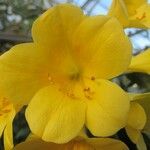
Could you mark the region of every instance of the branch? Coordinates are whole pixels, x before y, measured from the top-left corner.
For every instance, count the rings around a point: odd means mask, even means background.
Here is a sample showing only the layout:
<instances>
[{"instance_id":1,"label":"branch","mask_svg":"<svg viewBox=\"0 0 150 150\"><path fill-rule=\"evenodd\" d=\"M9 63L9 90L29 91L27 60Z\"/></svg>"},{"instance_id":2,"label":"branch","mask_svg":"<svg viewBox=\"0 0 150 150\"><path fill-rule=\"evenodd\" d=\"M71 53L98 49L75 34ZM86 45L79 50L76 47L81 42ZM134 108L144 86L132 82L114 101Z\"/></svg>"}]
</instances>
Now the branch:
<instances>
[{"instance_id":1,"label":"branch","mask_svg":"<svg viewBox=\"0 0 150 150\"><path fill-rule=\"evenodd\" d=\"M81 7L83 10L91 1L91 0L87 0Z\"/></svg>"},{"instance_id":2,"label":"branch","mask_svg":"<svg viewBox=\"0 0 150 150\"><path fill-rule=\"evenodd\" d=\"M144 29L140 29L142 30L137 30L137 31L133 33L131 32L128 33L128 36L131 37L141 33L147 31Z\"/></svg>"},{"instance_id":3,"label":"branch","mask_svg":"<svg viewBox=\"0 0 150 150\"><path fill-rule=\"evenodd\" d=\"M0 41L4 42L8 42L6 41L11 42L22 43L22 42L26 43L27 42L31 42L32 40L33 39L29 36L22 35L18 35L7 33L0 33Z\"/></svg>"}]
</instances>

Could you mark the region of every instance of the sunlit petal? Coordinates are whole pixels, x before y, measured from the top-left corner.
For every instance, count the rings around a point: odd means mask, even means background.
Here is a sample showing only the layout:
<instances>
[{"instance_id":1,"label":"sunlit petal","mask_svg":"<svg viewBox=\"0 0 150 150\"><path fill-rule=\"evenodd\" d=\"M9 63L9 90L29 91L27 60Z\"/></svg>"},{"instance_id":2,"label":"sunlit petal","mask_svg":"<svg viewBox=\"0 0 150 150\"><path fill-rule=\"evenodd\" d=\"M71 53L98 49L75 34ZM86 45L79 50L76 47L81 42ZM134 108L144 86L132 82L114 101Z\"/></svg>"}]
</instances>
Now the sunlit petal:
<instances>
[{"instance_id":1,"label":"sunlit petal","mask_svg":"<svg viewBox=\"0 0 150 150\"><path fill-rule=\"evenodd\" d=\"M54 51L55 50L56 51L71 48L71 38L73 33L76 29L77 27L83 19L84 18L82 10L80 8L70 4L63 4L55 6L54 6L44 13L34 22L32 30L32 34L34 42L41 44L50 49Z\"/></svg>"},{"instance_id":2,"label":"sunlit petal","mask_svg":"<svg viewBox=\"0 0 150 150\"><path fill-rule=\"evenodd\" d=\"M129 26L130 20L129 22L129 17L128 13L127 8L124 1L122 0L113 0L110 8L108 14L110 16L115 16L120 22L123 26L124 27L125 27Z\"/></svg>"},{"instance_id":3,"label":"sunlit petal","mask_svg":"<svg viewBox=\"0 0 150 150\"><path fill-rule=\"evenodd\" d=\"M150 28L150 12L149 14L150 10L150 4L148 4L144 3L146 4L140 6L136 11L136 14L130 18L132 19L130 20L138 20L139 22L140 23L144 25L146 27Z\"/></svg>"},{"instance_id":4,"label":"sunlit petal","mask_svg":"<svg viewBox=\"0 0 150 150\"><path fill-rule=\"evenodd\" d=\"M47 69L48 61L47 57L48 57L47 53L45 52L37 46L32 43L28 44L21 44L14 47L0 57L0 78L3 80L0 80L0 90L6 97L12 101L16 109L19 110L23 105L27 104L38 89L48 84L48 73Z\"/></svg>"},{"instance_id":5,"label":"sunlit petal","mask_svg":"<svg viewBox=\"0 0 150 150\"><path fill-rule=\"evenodd\" d=\"M86 75L84 76L93 76L101 78L111 78L118 75L124 71L128 66L130 62L131 56L131 45L128 38L126 37L122 27L118 21L117 20L117 19L104 16L94 16L86 18L81 24L80 24L75 33L73 42L74 44L74 49L75 47L74 53L78 61L77 62L83 69L82 73Z\"/></svg>"},{"instance_id":6,"label":"sunlit petal","mask_svg":"<svg viewBox=\"0 0 150 150\"><path fill-rule=\"evenodd\" d=\"M83 127L85 120L85 104L82 100L78 99L73 99L65 94L55 87L50 86L41 90L34 96L29 105L26 111L26 117L30 127L31 131L38 136L42 137L45 141L49 141L59 143L63 143L67 142L79 134L80 131Z\"/></svg>"},{"instance_id":7,"label":"sunlit petal","mask_svg":"<svg viewBox=\"0 0 150 150\"><path fill-rule=\"evenodd\" d=\"M65 144L60 144L48 143L43 141L39 139L35 139L21 143L15 147L15 150L34 150L32 149L41 150L75 150L111 150L128 150L128 147L122 142L121 141L109 138L88 138L84 139L80 138L77 138Z\"/></svg>"},{"instance_id":8,"label":"sunlit petal","mask_svg":"<svg viewBox=\"0 0 150 150\"><path fill-rule=\"evenodd\" d=\"M132 100L138 103L143 107L147 117L146 123L144 128L143 131L148 132L150 133L150 116L149 118L150 114L150 93L147 93L143 94L135 94L132 96Z\"/></svg>"},{"instance_id":9,"label":"sunlit petal","mask_svg":"<svg viewBox=\"0 0 150 150\"><path fill-rule=\"evenodd\" d=\"M93 92L97 93L94 95L94 98L88 101L87 115L86 118L86 124L90 131L96 136L109 136L115 134L115 133L126 125L127 117L129 109L129 101L128 97L124 91L115 84L105 80L101 80L96 84L91 84L91 86L95 91Z\"/></svg>"},{"instance_id":10,"label":"sunlit petal","mask_svg":"<svg viewBox=\"0 0 150 150\"><path fill-rule=\"evenodd\" d=\"M135 102L131 102L131 104L129 114L128 121L128 125L133 128L138 130L139 128L139 130L143 129L146 122L146 115L144 110L142 106L139 104Z\"/></svg>"}]
</instances>

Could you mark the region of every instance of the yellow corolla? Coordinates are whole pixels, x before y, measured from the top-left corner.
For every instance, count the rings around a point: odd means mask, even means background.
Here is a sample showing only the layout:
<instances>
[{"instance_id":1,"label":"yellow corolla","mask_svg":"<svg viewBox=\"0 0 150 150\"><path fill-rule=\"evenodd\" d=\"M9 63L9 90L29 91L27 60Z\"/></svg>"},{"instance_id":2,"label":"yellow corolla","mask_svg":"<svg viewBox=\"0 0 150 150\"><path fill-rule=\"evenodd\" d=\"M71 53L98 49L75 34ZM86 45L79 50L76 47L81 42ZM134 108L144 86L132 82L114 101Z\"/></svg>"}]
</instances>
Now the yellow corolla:
<instances>
[{"instance_id":1,"label":"yellow corolla","mask_svg":"<svg viewBox=\"0 0 150 150\"><path fill-rule=\"evenodd\" d=\"M150 49L145 50L144 52L142 52L139 54L135 56L133 56L131 63L128 70L130 71L128 72L141 72L145 73L150 74Z\"/></svg>"},{"instance_id":2,"label":"yellow corolla","mask_svg":"<svg viewBox=\"0 0 150 150\"><path fill-rule=\"evenodd\" d=\"M58 144L47 142L45 142L40 139L32 139L28 141L26 141L17 145L14 149L15 150L34 150L32 149L39 150L73 150L111 150L128 150L128 147L122 142L121 141L109 138L84 138L86 139L80 138L76 138L65 144Z\"/></svg>"},{"instance_id":3,"label":"yellow corolla","mask_svg":"<svg viewBox=\"0 0 150 150\"><path fill-rule=\"evenodd\" d=\"M146 124L144 123L145 121L145 119L144 114L141 120L143 123L144 124L145 124L143 131L143 132L150 133L150 116L149 118L150 114L150 93L146 93L142 94L131 94L132 101L138 103L139 104L143 107L147 117Z\"/></svg>"},{"instance_id":4,"label":"yellow corolla","mask_svg":"<svg viewBox=\"0 0 150 150\"><path fill-rule=\"evenodd\" d=\"M147 93L143 94L131 94L131 100L134 102L131 102L131 109L130 107L128 122L126 128L127 133L130 138L137 146L141 146L144 149L146 149L142 135L140 131L142 130L143 132L150 133L150 118L149 120L150 112L150 93ZM148 49L135 56L133 56L131 63L128 70L130 72L138 72L150 74L150 49Z\"/></svg>"},{"instance_id":5,"label":"yellow corolla","mask_svg":"<svg viewBox=\"0 0 150 150\"><path fill-rule=\"evenodd\" d=\"M11 150L9 149L13 148L13 138L12 123L15 115L15 111L13 106L8 99L4 97L0 97L0 137L1 137L3 133L4 140L4 144L5 150Z\"/></svg>"},{"instance_id":6,"label":"yellow corolla","mask_svg":"<svg viewBox=\"0 0 150 150\"><path fill-rule=\"evenodd\" d=\"M107 80L116 76L125 71L130 63L131 55L131 45L120 24L117 19L106 16L94 16L90 17L84 15L80 8L67 4L60 4L48 10L35 21L32 29L33 43L29 43L17 45L0 57L0 84L0 88L7 97L10 97L17 110L31 100L26 111L26 118L33 133L46 141L50 141L58 143L67 142L78 135L78 134L84 125L96 136L109 136L115 134L119 129L125 127L129 109L129 99L127 94L117 85Z\"/></svg>"},{"instance_id":7,"label":"yellow corolla","mask_svg":"<svg viewBox=\"0 0 150 150\"><path fill-rule=\"evenodd\" d=\"M117 18L121 23L124 27L129 27L146 28L150 28L150 5L147 0L113 0L111 7L108 13L109 16L113 16L117 17Z\"/></svg>"},{"instance_id":8,"label":"yellow corolla","mask_svg":"<svg viewBox=\"0 0 150 150\"><path fill-rule=\"evenodd\" d=\"M144 141L143 136L141 133L141 131L146 133L150 133L150 118L149 120L150 112L150 93L146 93L144 94L130 94L131 104L131 105L128 118L127 125L125 129L126 129L127 134L133 143L135 143L139 149L147 150L146 145Z\"/></svg>"},{"instance_id":9,"label":"yellow corolla","mask_svg":"<svg viewBox=\"0 0 150 150\"><path fill-rule=\"evenodd\" d=\"M125 127L127 134L133 143L134 143L138 145L139 145L139 144L141 141L142 136L141 132L143 129L145 125L146 121L146 115L144 110L142 106L136 102L131 102L131 107L129 113L127 124L127 126Z\"/></svg>"}]
</instances>

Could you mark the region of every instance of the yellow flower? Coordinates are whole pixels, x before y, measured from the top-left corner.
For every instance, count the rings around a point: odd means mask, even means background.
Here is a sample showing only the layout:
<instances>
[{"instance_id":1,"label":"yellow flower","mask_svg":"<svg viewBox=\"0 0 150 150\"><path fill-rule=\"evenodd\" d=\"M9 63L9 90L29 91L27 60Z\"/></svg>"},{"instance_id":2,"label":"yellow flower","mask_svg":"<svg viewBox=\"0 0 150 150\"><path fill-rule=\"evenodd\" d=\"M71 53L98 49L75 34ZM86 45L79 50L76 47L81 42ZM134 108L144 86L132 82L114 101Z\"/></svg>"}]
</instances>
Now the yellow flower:
<instances>
[{"instance_id":1,"label":"yellow flower","mask_svg":"<svg viewBox=\"0 0 150 150\"><path fill-rule=\"evenodd\" d=\"M9 149L13 148L13 139L12 124L15 114L15 111L13 105L4 97L0 97L0 138L4 132L4 144L5 150L11 150Z\"/></svg>"},{"instance_id":2,"label":"yellow flower","mask_svg":"<svg viewBox=\"0 0 150 150\"><path fill-rule=\"evenodd\" d=\"M127 125L125 128L128 135L132 142L136 144L138 143L141 135L141 130L143 129L146 122L146 115L144 110L142 106L139 104L135 102L131 102L131 108L130 108L128 120Z\"/></svg>"},{"instance_id":3,"label":"yellow flower","mask_svg":"<svg viewBox=\"0 0 150 150\"><path fill-rule=\"evenodd\" d=\"M132 101L135 102L139 103L144 109L145 112L147 117L146 123L143 130L145 132L149 132L150 134L150 117L149 119L150 113L150 93L145 93L143 94L131 94Z\"/></svg>"},{"instance_id":4,"label":"yellow flower","mask_svg":"<svg viewBox=\"0 0 150 150\"><path fill-rule=\"evenodd\" d=\"M32 149L41 150L75 150L128 150L128 147L122 142L121 141L109 138L87 138L85 139L81 138L77 138L65 144L58 144L45 142L39 139L32 139L19 144L13 149L16 150L34 150Z\"/></svg>"},{"instance_id":5,"label":"yellow flower","mask_svg":"<svg viewBox=\"0 0 150 150\"><path fill-rule=\"evenodd\" d=\"M21 44L14 47L9 51L0 57L0 79L0 88L7 97L10 97L17 110L21 107L31 101L26 111L26 117L32 132L46 141L61 143L67 142L76 137L85 124L94 136L107 136L115 134L119 129L125 127L127 116L129 109L129 99L127 94L117 85L107 80L116 76L125 71L130 63L131 55L131 45L120 24L117 19L105 16L95 16L91 17L85 16L79 8L68 4L61 4L63 5L58 5L48 10L35 21L32 29L33 43Z\"/></svg>"},{"instance_id":6,"label":"yellow flower","mask_svg":"<svg viewBox=\"0 0 150 150\"><path fill-rule=\"evenodd\" d=\"M129 112L128 125L126 126L126 130L128 135L132 141L133 142L138 145L136 146L138 147L142 147L142 149L146 150L146 146L142 135L140 131L142 130L143 132L150 133L150 118L149 120L150 112L150 93L146 93L144 94L130 94L131 100L134 102L131 102L131 107ZM131 63L128 70L130 72L141 72L145 73L150 74L150 49L148 49L143 52L135 56L133 56Z\"/></svg>"},{"instance_id":7,"label":"yellow flower","mask_svg":"<svg viewBox=\"0 0 150 150\"><path fill-rule=\"evenodd\" d=\"M150 98L150 93L145 93L147 94L130 94L131 103L130 112L129 110L129 115L126 128L125 127L127 134L131 140L131 141L137 145L137 147L141 147L141 149L146 150L146 145L143 139L143 137L141 133L141 131L144 132L150 132L150 121L149 117L150 113L150 102L149 104Z\"/></svg>"},{"instance_id":8,"label":"yellow flower","mask_svg":"<svg viewBox=\"0 0 150 150\"><path fill-rule=\"evenodd\" d=\"M133 56L131 63L128 70L130 71L128 72L143 72L149 74L150 74L150 49L148 49L143 52L135 56Z\"/></svg>"},{"instance_id":9,"label":"yellow flower","mask_svg":"<svg viewBox=\"0 0 150 150\"><path fill-rule=\"evenodd\" d=\"M150 4L148 4L147 0L113 0L111 7L108 13L109 16L113 16L117 17L117 18L121 23L124 27L129 27L146 28L150 28Z\"/></svg>"}]
</instances>

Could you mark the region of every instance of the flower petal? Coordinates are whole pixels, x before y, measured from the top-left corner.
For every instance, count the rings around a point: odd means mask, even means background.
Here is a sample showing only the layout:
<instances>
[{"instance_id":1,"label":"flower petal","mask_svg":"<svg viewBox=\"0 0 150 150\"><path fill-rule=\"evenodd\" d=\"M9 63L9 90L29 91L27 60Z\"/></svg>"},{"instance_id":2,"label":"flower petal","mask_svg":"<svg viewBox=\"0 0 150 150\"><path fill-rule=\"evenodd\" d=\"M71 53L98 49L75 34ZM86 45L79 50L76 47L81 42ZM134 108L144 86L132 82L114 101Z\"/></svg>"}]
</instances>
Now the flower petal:
<instances>
[{"instance_id":1,"label":"flower petal","mask_svg":"<svg viewBox=\"0 0 150 150\"><path fill-rule=\"evenodd\" d=\"M134 129L138 129L136 130L140 129L139 130L143 129L146 122L146 115L144 110L142 106L139 104L135 102L131 102L131 105L129 113L128 122L127 121L128 126L132 127Z\"/></svg>"},{"instance_id":2,"label":"flower petal","mask_svg":"<svg viewBox=\"0 0 150 150\"><path fill-rule=\"evenodd\" d=\"M140 28L147 29L147 27L138 20L132 19L130 17L130 25L129 23L128 28Z\"/></svg>"},{"instance_id":3,"label":"flower petal","mask_svg":"<svg viewBox=\"0 0 150 150\"><path fill-rule=\"evenodd\" d=\"M32 30L33 40L39 44L39 43L45 46L50 49L59 51L60 50L66 49L66 47L70 47L71 41L70 42L73 33L77 27L83 19L84 18L82 10L80 8L70 4L61 4L51 8L43 14L34 22Z\"/></svg>"},{"instance_id":4,"label":"flower petal","mask_svg":"<svg viewBox=\"0 0 150 150\"><path fill-rule=\"evenodd\" d=\"M123 0L127 8L128 12L130 16L135 14L137 9L142 5L148 1L146 0L137 0L139 1L135 0Z\"/></svg>"},{"instance_id":5,"label":"flower petal","mask_svg":"<svg viewBox=\"0 0 150 150\"><path fill-rule=\"evenodd\" d=\"M116 150L128 150L127 146L122 142L121 141L109 138L85 138L85 139L78 137L77 138L65 144L57 144L49 142L50 143L45 142L40 139L33 139L29 141L26 141L17 145L15 148L15 150L32 150L34 149L39 150L43 150L41 149L48 150L52 149L55 150L111 150L109 149Z\"/></svg>"},{"instance_id":6,"label":"flower petal","mask_svg":"<svg viewBox=\"0 0 150 150\"><path fill-rule=\"evenodd\" d=\"M128 125L125 129L127 133L128 136L132 142L136 144L136 142L137 144L140 137L140 130L135 129L129 126Z\"/></svg>"},{"instance_id":7,"label":"flower petal","mask_svg":"<svg viewBox=\"0 0 150 150\"><path fill-rule=\"evenodd\" d=\"M138 150L147 150L147 147L142 134L140 134L140 137L136 145Z\"/></svg>"},{"instance_id":8,"label":"flower petal","mask_svg":"<svg viewBox=\"0 0 150 150\"><path fill-rule=\"evenodd\" d=\"M94 76L100 78L111 78L118 75L124 71L125 71L128 66L130 62L131 56L131 45L120 24L117 20L117 19L104 16L91 16L93 17L88 17L81 23L77 29L77 30L74 35L73 42L75 50L74 49L74 54L77 59L79 64L84 70L83 69L83 74L86 76Z\"/></svg>"},{"instance_id":9,"label":"flower petal","mask_svg":"<svg viewBox=\"0 0 150 150\"><path fill-rule=\"evenodd\" d=\"M30 43L26 44L22 44L15 46L10 50L4 54L0 56L0 78L3 80L0 80L0 90L3 94L5 96L12 101L16 109L17 110L24 105L27 104L38 89L48 84L48 74L46 69L48 68L47 65L49 64L47 56L48 54L42 51L44 50L40 48L34 44Z\"/></svg>"},{"instance_id":10,"label":"flower petal","mask_svg":"<svg viewBox=\"0 0 150 150\"><path fill-rule=\"evenodd\" d=\"M85 17L83 14L82 10L80 8L70 4L60 4L49 9L36 20L33 25L32 32L34 43L41 45L45 48L45 50L49 51L50 58L49 58L51 67L50 69L53 74L57 72L57 73L61 74L57 79L67 74L67 78L71 74L77 71L78 73L78 69L77 67L73 56L72 55L72 48L73 50L72 43L72 38L73 34L78 26L82 21ZM56 77L55 74L54 77Z\"/></svg>"},{"instance_id":11,"label":"flower petal","mask_svg":"<svg viewBox=\"0 0 150 150\"><path fill-rule=\"evenodd\" d=\"M42 140L38 138L33 138L29 140L31 141L27 140L25 142L18 144L15 148L15 150L21 150L21 148L25 150L34 150L32 149L41 150L52 150L50 149L57 150L94 150L94 147L93 147L86 142L85 139L81 138L82 137L78 137L72 140L67 143L63 144L57 144L55 143L42 141Z\"/></svg>"},{"instance_id":12,"label":"flower petal","mask_svg":"<svg viewBox=\"0 0 150 150\"><path fill-rule=\"evenodd\" d=\"M88 138L86 141L96 149L94 150L128 150L128 147L122 142L121 141L110 138Z\"/></svg>"},{"instance_id":13,"label":"flower petal","mask_svg":"<svg viewBox=\"0 0 150 150\"><path fill-rule=\"evenodd\" d=\"M113 0L112 4L108 13L109 16L113 16L117 18L123 26L125 28L129 27L140 28L145 28L149 27L149 8L148 4L145 3L148 1L144 0L140 0L136 1L137 0ZM144 8L146 9L143 9Z\"/></svg>"},{"instance_id":14,"label":"flower petal","mask_svg":"<svg viewBox=\"0 0 150 150\"><path fill-rule=\"evenodd\" d=\"M15 112L13 109L12 112L10 115L9 121L8 121L6 126L4 130L4 144L5 150L10 150L14 147L13 140L13 129L12 124L13 126L13 120L15 116Z\"/></svg>"},{"instance_id":15,"label":"flower petal","mask_svg":"<svg viewBox=\"0 0 150 150\"><path fill-rule=\"evenodd\" d=\"M150 93L146 93L144 94L140 94L134 95L133 100L138 103L143 107L145 112L146 112L147 120L146 124L143 130L144 131L150 133L150 116L149 118L150 114Z\"/></svg>"},{"instance_id":16,"label":"flower petal","mask_svg":"<svg viewBox=\"0 0 150 150\"><path fill-rule=\"evenodd\" d=\"M65 94L57 88L52 86L50 86L40 90L33 98L30 103L26 111L26 118L29 124L31 131L36 135L40 137L46 141L49 141L57 143L63 143L67 142L76 136L80 131L83 127L85 120L85 110L86 106L84 102L78 99L73 99Z\"/></svg>"},{"instance_id":17,"label":"flower petal","mask_svg":"<svg viewBox=\"0 0 150 150\"><path fill-rule=\"evenodd\" d=\"M3 116L1 117L0 118L0 137L1 137L3 132L6 125L6 120Z\"/></svg>"},{"instance_id":18,"label":"flower petal","mask_svg":"<svg viewBox=\"0 0 150 150\"><path fill-rule=\"evenodd\" d=\"M147 150L145 142L143 136L140 131L141 130L137 130L131 127L127 126L125 129L127 133L127 134L132 142L136 144L138 150Z\"/></svg>"},{"instance_id":19,"label":"flower petal","mask_svg":"<svg viewBox=\"0 0 150 150\"><path fill-rule=\"evenodd\" d=\"M129 67L129 71L136 72L142 72L150 74L150 49L147 49L147 50L133 57L131 63Z\"/></svg>"},{"instance_id":20,"label":"flower petal","mask_svg":"<svg viewBox=\"0 0 150 150\"><path fill-rule=\"evenodd\" d=\"M33 139L35 140L27 141L23 142L15 146L14 150L44 150L42 149L47 150L63 150L62 147L57 144L53 143L46 142L39 139ZM59 149L60 148L62 149Z\"/></svg>"},{"instance_id":21,"label":"flower petal","mask_svg":"<svg viewBox=\"0 0 150 150\"><path fill-rule=\"evenodd\" d=\"M5 98L0 96L0 137L1 137L3 132L6 128L6 127L9 123L11 119L12 121L15 115L15 111L12 102L11 104L9 100Z\"/></svg>"},{"instance_id":22,"label":"flower petal","mask_svg":"<svg viewBox=\"0 0 150 150\"><path fill-rule=\"evenodd\" d=\"M129 17L128 13L127 8L124 1L122 0L113 0L113 1L109 10L108 15L114 17L116 17L123 26L123 27L127 27L128 26L130 22L129 21Z\"/></svg>"},{"instance_id":23,"label":"flower petal","mask_svg":"<svg viewBox=\"0 0 150 150\"><path fill-rule=\"evenodd\" d=\"M150 12L149 14L150 10L150 4L148 4L144 3L146 4L141 5L141 7L140 7L136 10L136 14L130 18L132 19L130 20L137 20L146 27L149 28L150 28Z\"/></svg>"},{"instance_id":24,"label":"flower petal","mask_svg":"<svg viewBox=\"0 0 150 150\"><path fill-rule=\"evenodd\" d=\"M129 108L129 100L127 94L118 86L116 84L106 80L101 80L96 84L91 84L94 90L95 88L95 93L96 93L93 99L88 101L87 115L86 118L86 124L89 129L92 133L93 135L98 136L109 136L114 134L119 130L125 126L126 124Z\"/></svg>"}]
</instances>

